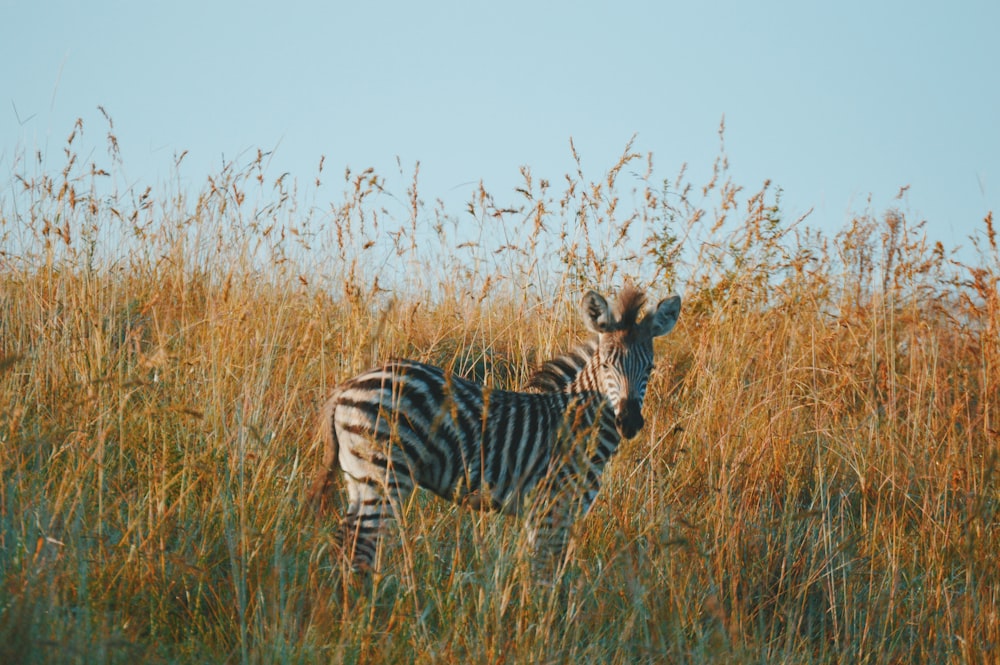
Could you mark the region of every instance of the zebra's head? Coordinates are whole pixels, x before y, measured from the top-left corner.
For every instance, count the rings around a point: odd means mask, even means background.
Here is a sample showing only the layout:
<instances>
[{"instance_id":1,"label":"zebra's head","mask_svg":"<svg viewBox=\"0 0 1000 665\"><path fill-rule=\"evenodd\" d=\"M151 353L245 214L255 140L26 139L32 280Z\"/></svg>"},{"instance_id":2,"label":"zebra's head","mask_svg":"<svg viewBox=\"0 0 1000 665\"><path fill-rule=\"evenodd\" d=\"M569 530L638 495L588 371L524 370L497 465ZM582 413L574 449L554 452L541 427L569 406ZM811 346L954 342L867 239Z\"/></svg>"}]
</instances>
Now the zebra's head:
<instances>
[{"instance_id":1,"label":"zebra's head","mask_svg":"<svg viewBox=\"0 0 1000 665\"><path fill-rule=\"evenodd\" d=\"M672 296L661 301L654 310L645 311L645 294L638 289L630 286L623 289L613 307L597 292L589 291L584 295L580 307L586 327L598 335L597 349L589 362L594 365L596 388L606 396L614 412L616 429L623 438L631 439L643 428L642 405L649 377L654 366L653 339L668 333L674 328L681 310L680 296Z\"/></svg>"}]
</instances>

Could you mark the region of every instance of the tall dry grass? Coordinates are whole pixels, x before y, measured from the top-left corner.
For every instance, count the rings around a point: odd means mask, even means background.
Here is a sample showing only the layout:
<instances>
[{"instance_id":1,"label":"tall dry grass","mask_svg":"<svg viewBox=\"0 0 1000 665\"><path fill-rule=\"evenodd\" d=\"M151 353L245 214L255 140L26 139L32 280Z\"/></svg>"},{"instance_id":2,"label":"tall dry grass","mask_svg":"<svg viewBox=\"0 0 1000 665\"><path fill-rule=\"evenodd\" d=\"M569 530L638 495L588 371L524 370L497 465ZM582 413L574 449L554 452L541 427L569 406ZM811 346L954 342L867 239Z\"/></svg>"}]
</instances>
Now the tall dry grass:
<instances>
[{"instance_id":1,"label":"tall dry grass","mask_svg":"<svg viewBox=\"0 0 1000 665\"><path fill-rule=\"evenodd\" d=\"M627 146L619 162L595 180L578 169L555 184L523 169L523 186L501 200L480 186L462 212L420 200L418 168L401 195L372 170L344 172L333 195L321 160L316 180L305 186L267 173L267 155L223 168L192 195L177 182L137 192L124 178L111 120L105 164L83 163L74 151L84 124L73 127L60 170L22 153L0 198L0 470L0 661L7 662L748 662L989 662L1000 650L998 440L1000 264L992 218L987 216L965 263L897 211L863 211L833 238L784 217L779 190L769 183L749 193L730 180L723 151L706 186L656 175L652 159ZM365 582L345 574L333 553L335 527L302 507L307 476L319 460L313 428L317 407L333 384L388 356L416 356L501 387L517 386L537 362L573 343L582 332L573 307L582 288L618 286L626 276L686 298L680 326L656 349L661 359L647 398L645 431L615 457L597 504L576 533L574 562L556 584L541 584L530 572L517 523L417 497L382 573Z\"/></svg>"}]
</instances>

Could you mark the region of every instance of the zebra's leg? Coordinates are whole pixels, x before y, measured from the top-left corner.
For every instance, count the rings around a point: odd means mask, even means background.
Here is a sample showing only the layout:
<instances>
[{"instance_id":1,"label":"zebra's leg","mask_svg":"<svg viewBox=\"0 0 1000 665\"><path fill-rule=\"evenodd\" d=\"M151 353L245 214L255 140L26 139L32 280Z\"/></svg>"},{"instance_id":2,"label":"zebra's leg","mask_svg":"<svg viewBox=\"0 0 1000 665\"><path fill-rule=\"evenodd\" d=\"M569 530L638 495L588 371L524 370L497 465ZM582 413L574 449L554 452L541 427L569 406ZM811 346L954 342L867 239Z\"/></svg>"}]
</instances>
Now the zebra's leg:
<instances>
[{"instance_id":1,"label":"zebra's leg","mask_svg":"<svg viewBox=\"0 0 1000 665\"><path fill-rule=\"evenodd\" d=\"M534 566L543 570L559 569L565 561L570 539L570 531L574 516L573 503L564 496L547 496L534 512L529 515L527 526L528 544Z\"/></svg>"},{"instance_id":2,"label":"zebra's leg","mask_svg":"<svg viewBox=\"0 0 1000 665\"><path fill-rule=\"evenodd\" d=\"M345 554L351 562L353 569L357 571L370 570L373 565L378 542L378 537L381 529L383 497L381 487L369 479L357 479L345 473L345 477L348 494L348 507L341 524L342 540Z\"/></svg>"},{"instance_id":3,"label":"zebra's leg","mask_svg":"<svg viewBox=\"0 0 1000 665\"><path fill-rule=\"evenodd\" d=\"M548 514L539 517L528 524L528 544L534 561L540 564L558 564L563 561L569 542L569 529L560 515Z\"/></svg>"},{"instance_id":4,"label":"zebra's leg","mask_svg":"<svg viewBox=\"0 0 1000 665\"><path fill-rule=\"evenodd\" d=\"M569 559L572 553L572 529L589 511L597 492L596 488L582 488L564 478L562 490L556 490L550 485L538 498L540 502L533 514L529 516L528 529L528 542L535 565L549 570L561 568Z\"/></svg>"},{"instance_id":5,"label":"zebra's leg","mask_svg":"<svg viewBox=\"0 0 1000 665\"><path fill-rule=\"evenodd\" d=\"M342 523L342 535L345 553L351 560L352 569L361 572L374 570L380 542L383 535L390 530L393 520L397 518L413 489L413 484L408 474L389 472L384 482L367 479L361 480L348 476L349 507Z\"/></svg>"}]
</instances>

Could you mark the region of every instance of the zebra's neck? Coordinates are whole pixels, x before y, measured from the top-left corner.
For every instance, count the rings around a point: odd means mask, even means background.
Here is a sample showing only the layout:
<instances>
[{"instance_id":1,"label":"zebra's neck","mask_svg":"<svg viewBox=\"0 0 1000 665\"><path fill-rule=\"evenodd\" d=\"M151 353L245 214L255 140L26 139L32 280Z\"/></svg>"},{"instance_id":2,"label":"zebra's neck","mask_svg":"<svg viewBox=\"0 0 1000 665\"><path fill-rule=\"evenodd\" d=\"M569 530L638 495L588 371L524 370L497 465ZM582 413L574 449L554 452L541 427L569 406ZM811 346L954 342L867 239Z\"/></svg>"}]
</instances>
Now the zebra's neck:
<instances>
[{"instance_id":1,"label":"zebra's neck","mask_svg":"<svg viewBox=\"0 0 1000 665\"><path fill-rule=\"evenodd\" d=\"M574 385L578 380L597 350L597 339L593 338L566 353L547 361L533 374L525 385L524 390L536 392L578 392ZM588 390L592 388L588 386L581 389Z\"/></svg>"}]
</instances>

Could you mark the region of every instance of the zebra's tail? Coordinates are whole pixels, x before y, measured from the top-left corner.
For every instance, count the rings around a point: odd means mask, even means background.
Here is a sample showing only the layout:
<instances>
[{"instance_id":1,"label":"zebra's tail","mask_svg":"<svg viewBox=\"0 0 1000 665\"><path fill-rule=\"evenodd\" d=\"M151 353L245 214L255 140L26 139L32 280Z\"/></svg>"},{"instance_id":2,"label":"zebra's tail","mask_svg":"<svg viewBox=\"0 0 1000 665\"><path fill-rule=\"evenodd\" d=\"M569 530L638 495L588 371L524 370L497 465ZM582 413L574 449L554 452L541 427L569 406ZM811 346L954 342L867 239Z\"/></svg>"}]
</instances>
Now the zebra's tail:
<instances>
[{"instance_id":1,"label":"zebra's tail","mask_svg":"<svg viewBox=\"0 0 1000 665\"><path fill-rule=\"evenodd\" d=\"M332 482L338 468L339 448L334 421L334 414L338 402L339 392L335 392L324 405L319 416L318 433L323 449L323 456L321 465L317 470L307 496L307 503L322 512L324 511L324 500L332 486Z\"/></svg>"}]
</instances>

